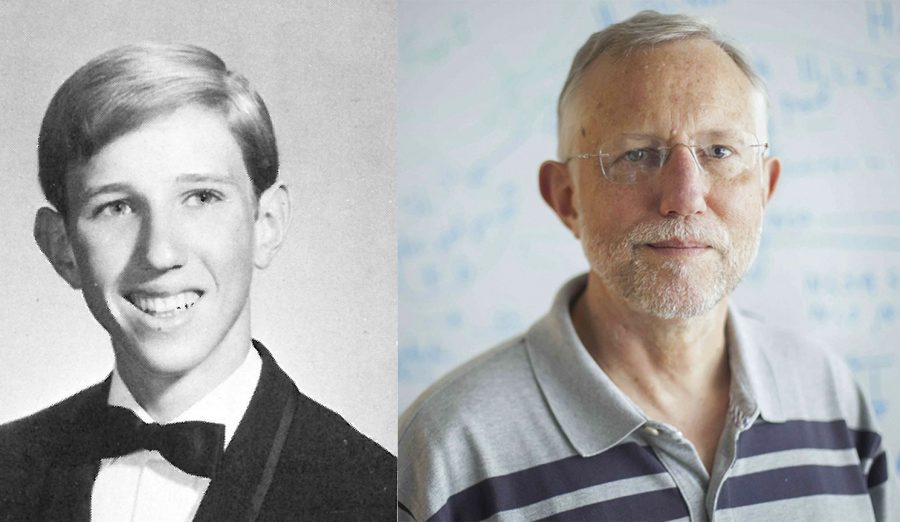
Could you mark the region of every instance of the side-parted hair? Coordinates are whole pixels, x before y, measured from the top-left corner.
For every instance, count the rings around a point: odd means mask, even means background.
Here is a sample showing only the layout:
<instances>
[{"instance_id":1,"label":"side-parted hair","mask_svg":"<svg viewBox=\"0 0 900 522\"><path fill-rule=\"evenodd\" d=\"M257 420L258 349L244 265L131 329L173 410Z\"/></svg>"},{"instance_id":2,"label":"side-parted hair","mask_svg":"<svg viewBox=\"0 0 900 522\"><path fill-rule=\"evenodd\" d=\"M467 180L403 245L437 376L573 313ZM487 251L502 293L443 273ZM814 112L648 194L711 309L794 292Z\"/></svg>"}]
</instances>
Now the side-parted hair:
<instances>
[{"instance_id":1,"label":"side-parted hair","mask_svg":"<svg viewBox=\"0 0 900 522\"><path fill-rule=\"evenodd\" d=\"M65 217L67 213L67 174L82 166L114 140L150 121L188 105L199 105L222 114L242 152L243 159L257 197L277 180L279 163L275 137L270 117L263 100L242 75L229 70L217 55L199 46L179 44L143 43L119 47L97 56L79 69L63 83L52 99L42 121L38 145L39 179L45 198Z\"/></svg>"},{"instance_id":2,"label":"side-parted hair","mask_svg":"<svg viewBox=\"0 0 900 522\"><path fill-rule=\"evenodd\" d=\"M601 54L605 53L616 57L627 56L636 50L648 48L671 42L698 38L707 40L719 46L734 62L746 76L768 106L768 97L764 81L751 65L745 54L721 34L710 24L702 20L691 16L679 14L663 14L650 10L644 10L626 20L609 26L591 35L576 54L560 95L557 108L558 122L558 130L562 132L563 111L573 94L578 89L587 69Z\"/></svg>"}]
</instances>

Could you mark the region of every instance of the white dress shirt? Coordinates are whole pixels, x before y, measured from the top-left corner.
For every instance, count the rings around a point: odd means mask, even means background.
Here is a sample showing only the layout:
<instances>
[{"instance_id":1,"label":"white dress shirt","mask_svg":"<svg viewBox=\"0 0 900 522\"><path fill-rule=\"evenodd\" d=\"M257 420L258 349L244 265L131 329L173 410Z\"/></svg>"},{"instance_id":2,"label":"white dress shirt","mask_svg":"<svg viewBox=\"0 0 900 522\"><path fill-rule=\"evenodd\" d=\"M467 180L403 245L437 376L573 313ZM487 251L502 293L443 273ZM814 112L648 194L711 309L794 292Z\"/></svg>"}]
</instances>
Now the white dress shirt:
<instances>
[{"instance_id":1,"label":"white dress shirt","mask_svg":"<svg viewBox=\"0 0 900 522\"><path fill-rule=\"evenodd\" d=\"M210 483L210 479L189 474L169 463L158 451L140 450L121 457L102 459L92 492L91 507L91 520L105 522L170 522L188 522L192 519ZM260 377L262 362L256 350L251 348L243 363L225 380L181 414L169 422L202 421L224 424L225 428L225 447L229 443L250 402ZM137 402L114 368L111 380L108 404L128 408L147 424L155 422Z\"/></svg>"}]
</instances>

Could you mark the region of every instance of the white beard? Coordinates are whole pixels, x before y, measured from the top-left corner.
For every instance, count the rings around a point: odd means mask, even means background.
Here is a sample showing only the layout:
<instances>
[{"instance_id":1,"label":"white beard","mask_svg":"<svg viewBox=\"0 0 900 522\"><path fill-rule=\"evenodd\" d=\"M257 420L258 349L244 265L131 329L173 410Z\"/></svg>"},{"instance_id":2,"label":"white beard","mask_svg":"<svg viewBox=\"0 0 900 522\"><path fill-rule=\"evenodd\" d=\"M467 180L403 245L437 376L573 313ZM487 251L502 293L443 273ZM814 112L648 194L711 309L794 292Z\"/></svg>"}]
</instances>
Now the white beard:
<instances>
[{"instance_id":1,"label":"white beard","mask_svg":"<svg viewBox=\"0 0 900 522\"><path fill-rule=\"evenodd\" d=\"M762 230L762 212L755 223L743 222L738 232L748 231L734 241L723 223L705 218L672 219L656 223L641 223L622 236L609 241L597 234L592 234L582 225L583 248L592 268L611 292L620 296L633 308L663 319L683 319L704 315L735 289L757 254ZM702 242L713 246L713 251L686 259L650 260L647 252L639 253L638 246L672 239Z\"/></svg>"}]
</instances>

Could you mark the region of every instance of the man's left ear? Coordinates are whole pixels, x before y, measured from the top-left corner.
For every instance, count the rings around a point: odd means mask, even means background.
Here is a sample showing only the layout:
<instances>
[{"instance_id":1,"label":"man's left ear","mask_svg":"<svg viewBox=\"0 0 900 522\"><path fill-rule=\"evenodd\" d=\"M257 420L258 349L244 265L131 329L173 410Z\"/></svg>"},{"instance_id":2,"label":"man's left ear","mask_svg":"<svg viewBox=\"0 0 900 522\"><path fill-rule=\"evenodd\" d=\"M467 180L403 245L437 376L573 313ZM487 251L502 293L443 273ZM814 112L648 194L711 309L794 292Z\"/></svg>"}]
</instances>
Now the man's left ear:
<instances>
[{"instance_id":1,"label":"man's left ear","mask_svg":"<svg viewBox=\"0 0 900 522\"><path fill-rule=\"evenodd\" d=\"M765 172L768 178L768 182L766 186L767 192L765 199L765 203L768 203L775 191L780 175L781 169L780 160L776 157L770 157L765 160L764 166Z\"/></svg>"},{"instance_id":2,"label":"man's left ear","mask_svg":"<svg viewBox=\"0 0 900 522\"><path fill-rule=\"evenodd\" d=\"M291 219L291 210L290 197L287 187L282 184L276 184L265 190L259 197L257 215L255 225L255 238L254 265L258 268L262 269L268 266L282 245Z\"/></svg>"}]
</instances>

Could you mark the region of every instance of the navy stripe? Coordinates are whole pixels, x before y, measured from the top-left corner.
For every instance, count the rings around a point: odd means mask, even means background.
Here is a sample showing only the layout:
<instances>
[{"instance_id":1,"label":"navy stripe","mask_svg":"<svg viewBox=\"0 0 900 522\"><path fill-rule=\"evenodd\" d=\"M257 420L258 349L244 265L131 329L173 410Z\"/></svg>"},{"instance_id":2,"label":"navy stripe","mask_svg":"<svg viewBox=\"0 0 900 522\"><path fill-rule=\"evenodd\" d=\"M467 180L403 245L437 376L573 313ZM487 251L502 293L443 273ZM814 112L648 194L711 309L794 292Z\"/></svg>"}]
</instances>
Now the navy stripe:
<instances>
[{"instance_id":1,"label":"navy stripe","mask_svg":"<svg viewBox=\"0 0 900 522\"><path fill-rule=\"evenodd\" d=\"M849 429L844 420L828 421L804 421L796 420L779 423L757 423L738 437L738 458L744 458L779 451L801 449L856 449L860 460L872 458L881 448L881 436L874 432Z\"/></svg>"},{"instance_id":2,"label":"navy stripe","mask_svg":"<svg viewBox=\"0 0 900 522\"><path fill-rule=\"evenodd\" d=\"M859 430L851 430L856 448L861 461L862 460L873 458L881 449L881 437L878 433Z\"/></svg>"},{"instance_id":3,"label":"navy stripe","mask_svg":"<svg viewBox=\"0 0 900 522\"><path fill-rule=\"evenodd\" d=\"M443 507L430 517L429 521L466 520L481 520L499 512L520 507L587 487L628 478L665 472L665 468L651 450L634 443L627 443L619 445L599 454L586 458L575 456L537 466L505 475L488 478L451 496Z\"/></svg>"},{"instance_id":4,"label":"navy stripe","mask_svg":"<svg viewBox=\"0 0 900 522\"><path fill-rule=\"evenodd\" d=\"M801 421L797 420L780 423L756 423L748 430L740 434L738 442L738 457L742 458L779 451L806 448L829 449L843 449L855 447L846 424L843 420L822 422L818 421Z\"/></svg>"},{"instance_id":5,"label":"navy stripe","mask_svg":"<svg viewBox=\"0 0 900 522\"><path fill-rule=\"evenodd\" d=\"M587 520L596 521L628 521L645 522L671 520L688 516L688 510L677 488L671 488L621 497L581 507L550 516L540 520L559 522L579 522Z\"/></svg>"},{"instance_id":6,"label":"navy stripe","mask_svg":"<svg viewBox=\"0 0 900 522\"><path fill-rule=\"evenodd\" d=\"M842 495L856 495L868 493L858 466L854 465L838 467L809 465L781 468L729 478L724 484L717 505L717 509L724 509L794 498L825 494Z\"/></svg>"},{"instance_id":7,"label":"navy stripe","mask_svg":"<svg viewBox=\"0 0 900 522\"><path fill-rule=\"evenodd\" d=\"M886 454L883 452L875 458L869 471L867 483L869 489L879 486L888 480L888 470Z\"/></svg>"}]
</instances>

